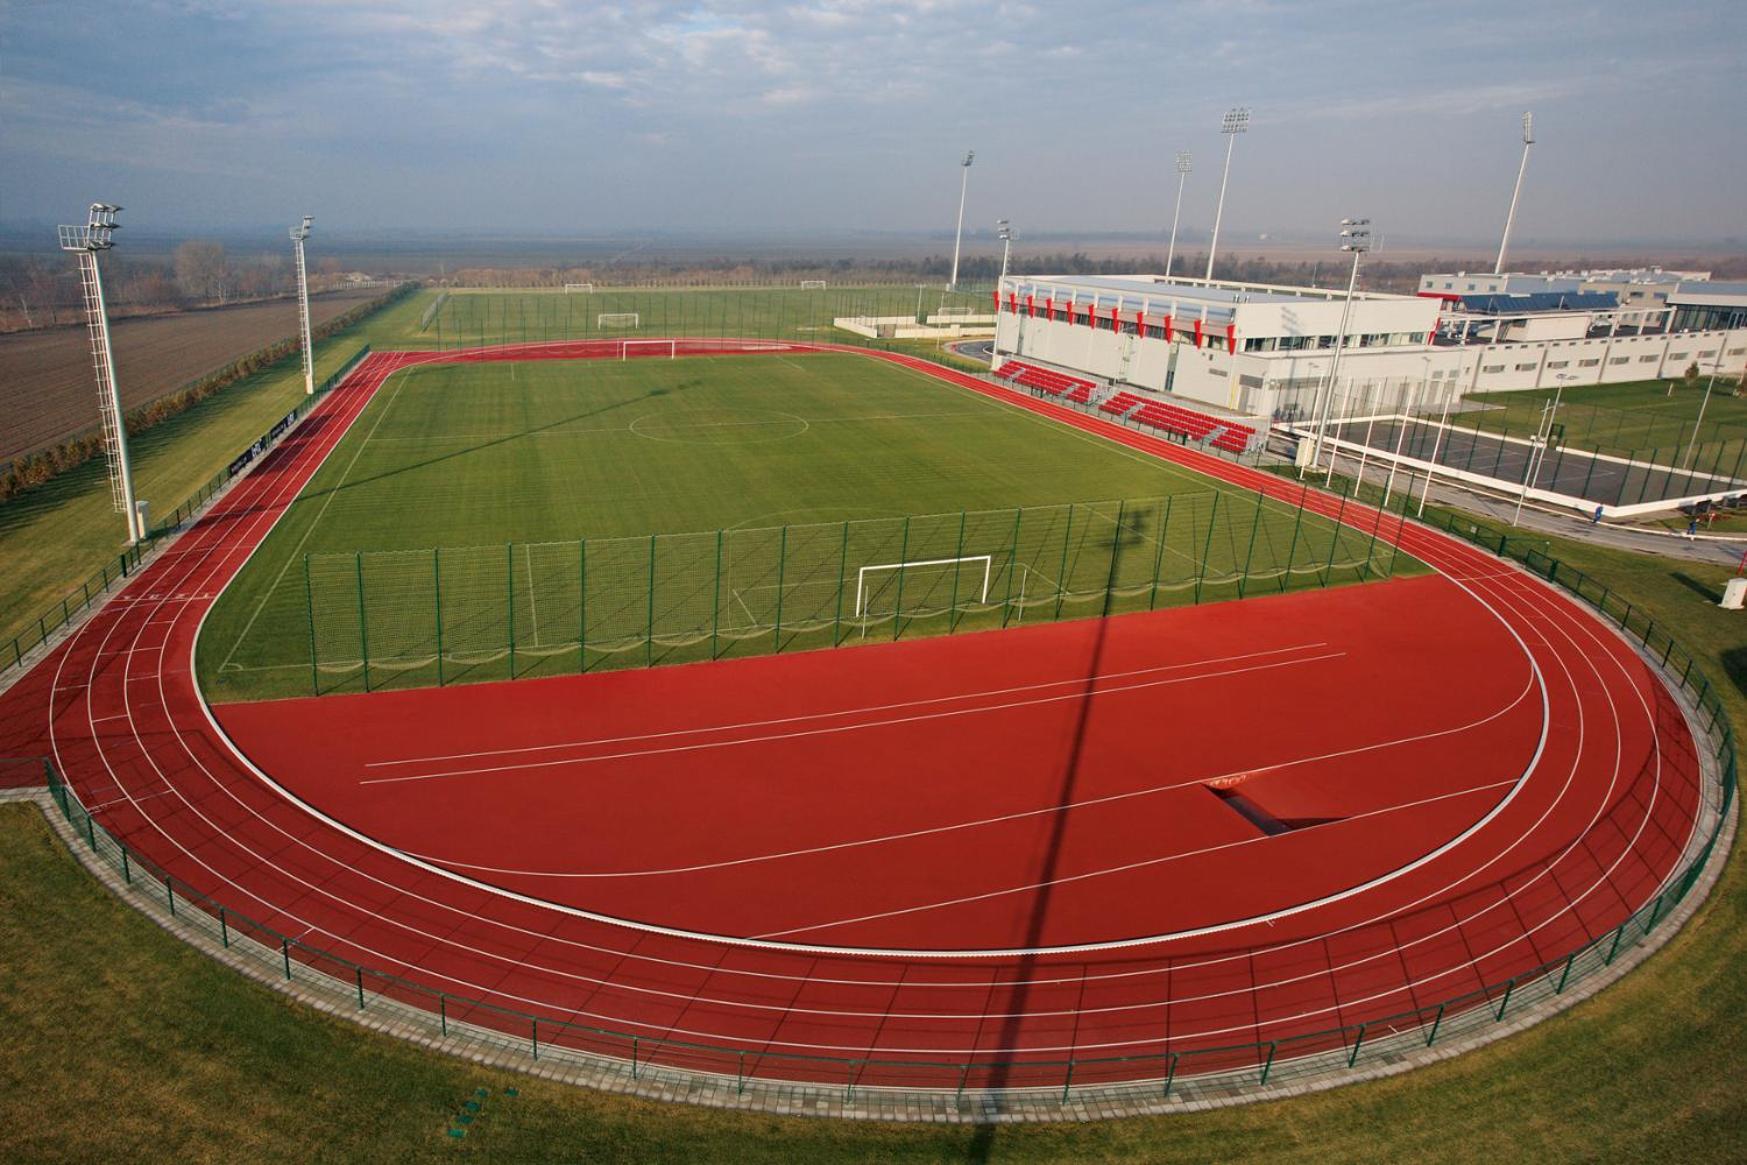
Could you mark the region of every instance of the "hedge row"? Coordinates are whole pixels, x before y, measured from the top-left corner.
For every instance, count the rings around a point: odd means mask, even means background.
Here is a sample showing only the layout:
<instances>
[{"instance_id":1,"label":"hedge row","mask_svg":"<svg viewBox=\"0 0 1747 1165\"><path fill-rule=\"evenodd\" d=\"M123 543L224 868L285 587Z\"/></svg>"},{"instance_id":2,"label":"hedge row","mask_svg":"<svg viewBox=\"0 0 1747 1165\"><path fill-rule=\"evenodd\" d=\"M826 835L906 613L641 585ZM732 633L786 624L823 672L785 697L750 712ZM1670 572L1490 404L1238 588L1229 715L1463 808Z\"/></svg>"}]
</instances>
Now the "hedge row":
<instances>
[{"instance_id":1,"label":"hedge row","mask_svg":"<svg viewBox=\"0 0 1747 1165\"><path fill-rule=\"evenodd\" d=\"M182 413L225 388L297 354L300 341L295 337L281 340L246 355L126 414L126 429L131 436ZM101 432L89 432L66 440L54 446L18 458L0 470L0 501L5 501L46 482L104 452ZM344 330L417 290L417 283L402 283L386 294L362 304L312 330L312 340L319 341Z\"/></svg>"}]
</instances>

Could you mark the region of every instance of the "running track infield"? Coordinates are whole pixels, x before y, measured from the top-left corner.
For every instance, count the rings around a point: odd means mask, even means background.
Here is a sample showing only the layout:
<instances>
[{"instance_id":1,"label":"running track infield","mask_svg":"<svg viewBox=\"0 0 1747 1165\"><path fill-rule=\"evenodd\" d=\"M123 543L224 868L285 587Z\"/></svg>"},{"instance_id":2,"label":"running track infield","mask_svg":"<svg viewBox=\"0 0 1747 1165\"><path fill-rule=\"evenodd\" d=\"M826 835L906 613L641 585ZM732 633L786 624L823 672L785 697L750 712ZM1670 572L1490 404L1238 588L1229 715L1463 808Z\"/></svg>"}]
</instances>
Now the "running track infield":
<instances>
[{"instance_id":1,"label":"running track infield","mask_svg":"<svg viewBox=\"0 0 1747 1165\"><path fill-rule=\"evenodd\" d=\"M842 1083L847 1060L864 1086L1061 1085L1064 1060L1083 1061L1076 1083L1159 1076L1165 1055L1200 1053L1198 1072L1256 1064L1268 1043L1403 1015L1539 966L1614 927L1662 886L1692 834L1702 798L1695 744L1679 706L1629 646L1580 605L1477 548L1392 518L1375 527L1441 574L1318 592L952 638L634 672L208 709L191 676L195 637L210 605L388 376L403 366L440 360L614 357L613 341L441 353L375 353L196 525L0 699L0 754L47 755L100 822L131 849L229 908L340 957L465 1000L638 1036L644 1056L689 1068ZM1297 505L1299 486L901 355L866 352ZM627 1045L564 1028L541 1038L621 1055ZM504 1015L452 1002L447 1015L523 1035ZM747 343L743 350L801 353L829 346ZM724 341L681 342L680 353L735 350ZM1339 500L1309 493L1307 508L1333 516Z\"/></svg>"}]
</instances>

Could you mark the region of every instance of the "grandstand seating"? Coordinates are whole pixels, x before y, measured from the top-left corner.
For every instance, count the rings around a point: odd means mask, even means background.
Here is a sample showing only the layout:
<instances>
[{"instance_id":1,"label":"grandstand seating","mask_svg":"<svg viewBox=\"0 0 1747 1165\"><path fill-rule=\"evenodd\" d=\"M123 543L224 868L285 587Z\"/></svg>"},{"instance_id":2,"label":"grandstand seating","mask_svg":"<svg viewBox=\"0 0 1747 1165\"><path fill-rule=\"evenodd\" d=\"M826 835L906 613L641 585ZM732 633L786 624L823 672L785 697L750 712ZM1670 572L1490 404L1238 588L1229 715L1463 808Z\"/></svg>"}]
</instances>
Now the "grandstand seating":
<instances>
[{"instance_id":1,"label":"grandstand seating","mask_svg":"<svg viewBox=\"0 0 1747 1165\"><path fill-rule=\"evenodd\" d=\"M1164 401L1153 400L1125 391L1119 391L1097 405L1098 411L1116 416L1129 416L1140 423L1227 451L1237 453L1245 452L1258 438L1257 431L1249 425L1223 420ZM1009 361L993 374L998 378L1080 404L1093 404L1098 385L1092 381L1018 361Z\"/></svg>"},{"instance_id":2,"label":"grandstand seating","mask_svg":"<svg viewBox=\"0 0 1747 1165\"><path fill-rule=\"evenodd\" d=\"M1099 411L1116 416L1121 416L1129 412L1138 405L1143 404L1144 398L1126 391L1119 391L1099 405Z\"/></svg>"},{"instance_id":3,"label":"grandstand seating","mask_svg":"<svg viewBox=\"0 0 1747 1165\"><path fill-rule=\"evenodd\" d=\"M1067 395L1067 399L1079 403L1088 403L1097 387L1095 382L1018 361L1009 361L994 374L999 378L1056 396Z\"/></svg>"}]
</instances>

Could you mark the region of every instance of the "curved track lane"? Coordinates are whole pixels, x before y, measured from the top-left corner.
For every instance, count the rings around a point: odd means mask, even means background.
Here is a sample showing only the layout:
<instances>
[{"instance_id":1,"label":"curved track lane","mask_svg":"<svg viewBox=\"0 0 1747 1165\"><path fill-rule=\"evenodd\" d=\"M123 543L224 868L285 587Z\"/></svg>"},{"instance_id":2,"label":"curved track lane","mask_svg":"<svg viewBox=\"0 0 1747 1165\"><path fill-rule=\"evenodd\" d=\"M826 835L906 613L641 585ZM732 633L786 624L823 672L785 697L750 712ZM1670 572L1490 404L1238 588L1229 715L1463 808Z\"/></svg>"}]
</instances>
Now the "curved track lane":
<instances>
[{"instance_id":1,"label":"curved track lane","mask_svg":"<svg viewBox=\"0 0 1747 1165\"><path fill-rule=\"evenodd\" d=\"M634 930L477 887L394 854L313 816L253 771L213 722L190 672L201 617L390 374L429 360L567 358L613 355L611 343L523 346L474 353L377 353L170 549L0 700L7 751L47 753L108 830L182 880L264 924L360 964L497 1006L662 1039L719 1044L722 1054L666 1050L657 1057L686 1066L732 1071L742 1050L747 1071L792 1078L843 1078L841 1066L791 1058L810 1055L908 1062L860 1069L861 1084L1060 1084L1062 1059L1107 1056L1150 1057L1099 1069L1109 1078L1158 1075L1160 1055L1272 1041L1416 1010L1538 965L1615 926L1662 885L1691 834L1701 798L1694 743L1678 706L1629 646L1577 603L1482 551L1432 531L1382 518L1378 534L1432 565L1512 628L1544 682L1547 735L1535 769L1555 794L1499 815L1465 844L1371 893L1293 919L1112 951L971 959L854 956L727 943ZM1298 486L902 355L866 352L1226 481L1298 503ZM1224 1063L1210 1053L1197 1071L1255 1062L1245 1047ZM751 343L745 350L802 352L830 346ZM1306 507L1334 517L1338 500L1310 493ZM573 1034L560 1040L622 1053L619 1046ZM733 344L698 341L697 351L732 351ZM1346 521L1375 519L1347 506ZM947 1064L980 1064L968 1077ZM475 1022L509 1025L480 1011Z\"/></svg>"}]
</instances>

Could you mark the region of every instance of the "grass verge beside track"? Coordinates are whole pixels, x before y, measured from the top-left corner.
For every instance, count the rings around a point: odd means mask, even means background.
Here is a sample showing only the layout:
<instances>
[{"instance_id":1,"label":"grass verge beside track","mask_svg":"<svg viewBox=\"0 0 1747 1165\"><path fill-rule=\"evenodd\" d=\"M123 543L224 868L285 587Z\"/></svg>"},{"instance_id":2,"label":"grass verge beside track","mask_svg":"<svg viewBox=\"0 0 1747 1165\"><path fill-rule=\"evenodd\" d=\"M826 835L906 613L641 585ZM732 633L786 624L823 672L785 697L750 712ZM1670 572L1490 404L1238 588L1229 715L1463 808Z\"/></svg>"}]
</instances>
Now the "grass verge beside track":
<instances>
[{"instance_id":1,"label":"grass verge beside track","mask_svg":"<svg viewBox=\"0 0 1747 1165\"><path fill-rule=\"evenodd\" d=\"M8 1036L0 1076L13 1114L0 1124L0 1145L12 1159L439 1160L464 1150L496 1160L751 1161L1113 1161L1173 1159L1277 1162L1382 1159L1424 1161L1617 1159L1680 1162L1747 1158L1747 1041L1739 1016L1747 1012L1747 883L1738 854L1701 913L1651 961L1602 995L1510 1040L1407 1075L1294 1100L1205 1113L1077 1126L974 1128L891 1127L753 1116L630 1100L564 1087L423 1052L292 1005L184 947L103 891L54 839L33 807L0 810L0 1027ZM1725 571L1638 557L1554 538L1550 552L1605 581L1679 635L1717 675L1733 680L1724 696L1739 731L1747 732L1747 622L1712 605ZM479 1086L490 1090L485 1115L460 1143L447 1137L448 1120Z\"/></svg>"}]
</instances>

